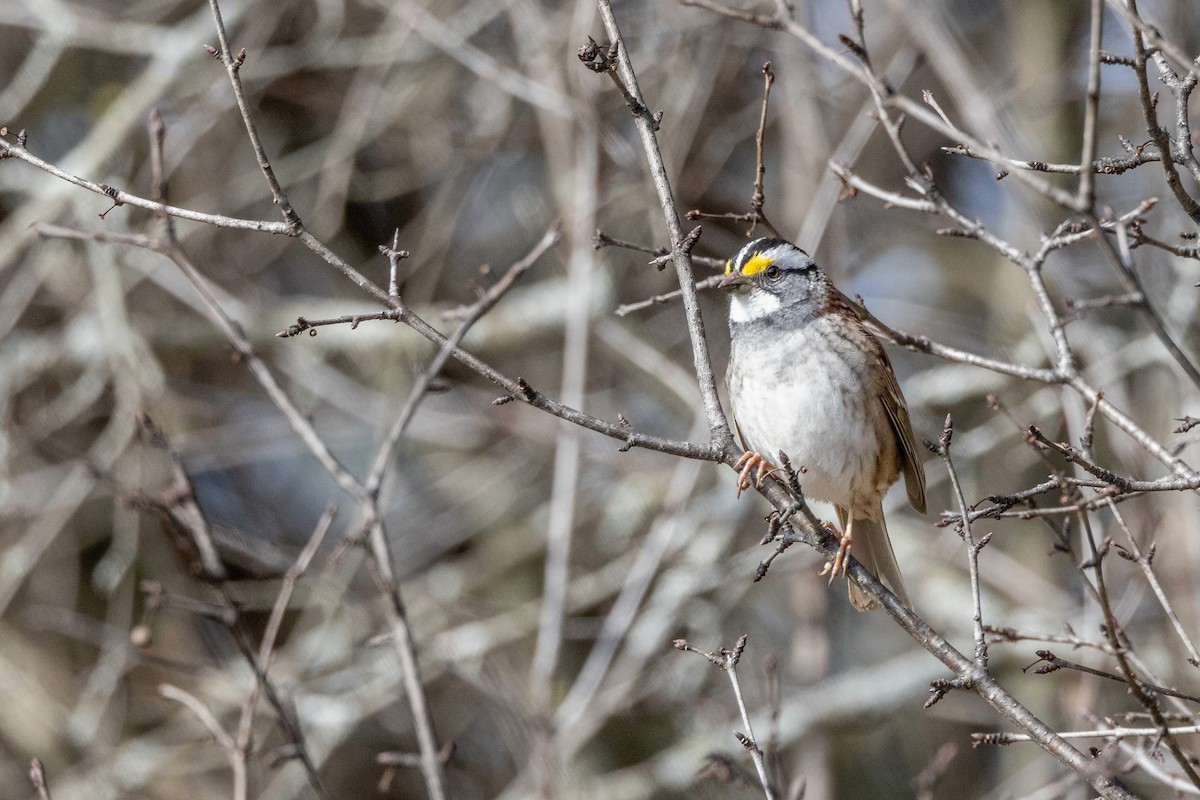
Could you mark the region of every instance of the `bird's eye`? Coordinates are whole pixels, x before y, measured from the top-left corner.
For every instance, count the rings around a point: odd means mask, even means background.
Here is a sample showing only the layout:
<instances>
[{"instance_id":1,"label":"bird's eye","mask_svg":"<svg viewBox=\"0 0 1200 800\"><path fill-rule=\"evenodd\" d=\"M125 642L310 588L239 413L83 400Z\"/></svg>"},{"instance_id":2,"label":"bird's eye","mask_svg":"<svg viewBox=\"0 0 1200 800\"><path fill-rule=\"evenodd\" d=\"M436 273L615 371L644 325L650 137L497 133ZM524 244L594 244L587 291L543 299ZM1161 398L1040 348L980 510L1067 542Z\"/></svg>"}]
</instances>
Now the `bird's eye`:
<instances>
[{"instance_id":1,"label":"bird's eye","mask_svg":"<svg viewBox=\"0 0 1200 800\"><path fill-rule=\"evenodd\" d=\"M769 281L778 281L782 276L783 272L781 268L776 265L771 265L765 270L765 274Z\"/></svg>"}]
</instances>

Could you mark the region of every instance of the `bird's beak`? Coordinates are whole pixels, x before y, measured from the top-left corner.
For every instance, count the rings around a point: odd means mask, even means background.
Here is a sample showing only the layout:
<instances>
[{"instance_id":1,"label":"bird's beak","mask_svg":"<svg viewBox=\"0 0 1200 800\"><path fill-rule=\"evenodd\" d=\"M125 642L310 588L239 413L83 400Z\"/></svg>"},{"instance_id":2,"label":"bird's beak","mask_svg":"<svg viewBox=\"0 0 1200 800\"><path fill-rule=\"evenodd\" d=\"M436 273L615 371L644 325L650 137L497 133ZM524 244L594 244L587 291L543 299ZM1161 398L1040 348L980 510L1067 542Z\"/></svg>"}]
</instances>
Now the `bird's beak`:
<instances>
[{"instance_id":1,"label":"bird's beak","mask_svg":"<svg viewBox=\"0 0 1200 800\"><path fill-rule=\"evenodd\" d=\"M717 287L731 292L739 291L751 285L752 281L739 271L727 274L718 282Z\"/></svg>"}]
</instances>

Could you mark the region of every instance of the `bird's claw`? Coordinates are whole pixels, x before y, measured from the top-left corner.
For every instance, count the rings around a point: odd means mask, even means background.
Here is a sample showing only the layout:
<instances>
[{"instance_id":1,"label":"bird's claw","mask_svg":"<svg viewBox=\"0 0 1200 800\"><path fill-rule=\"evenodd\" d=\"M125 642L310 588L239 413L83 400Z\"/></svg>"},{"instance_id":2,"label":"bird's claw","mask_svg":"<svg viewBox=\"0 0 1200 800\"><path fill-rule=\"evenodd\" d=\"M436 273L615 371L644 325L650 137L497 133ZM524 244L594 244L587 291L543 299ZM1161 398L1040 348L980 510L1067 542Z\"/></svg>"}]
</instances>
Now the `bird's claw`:
<instances>
[{"instance_id":1,"label":"bird's claw","mask_svg":"<svg viewBox=\"0 0 1200 800\"><path fill-rule=\"evenodd\" d=\"M839 538L839 547L833 559L826 562L818 576L828 575L830 585L838 575L845 575L852 544L851 529L848 525L846 530Z\"/></svg>"},{"instance_id":2,"label":"bird's claw","mask_svg":"<svg viewBox=\"0 0 1200 800\"><path fill-rule=\"evenodd\" d=\"M761 487L767 476L776 471L776 467L760 454L752 451L746 451L734 465L735 469L740 470L737 481L738 495L752 487ZM751 479L752 472L756 474L752 484Z\"/></svg>"}]
</instances>

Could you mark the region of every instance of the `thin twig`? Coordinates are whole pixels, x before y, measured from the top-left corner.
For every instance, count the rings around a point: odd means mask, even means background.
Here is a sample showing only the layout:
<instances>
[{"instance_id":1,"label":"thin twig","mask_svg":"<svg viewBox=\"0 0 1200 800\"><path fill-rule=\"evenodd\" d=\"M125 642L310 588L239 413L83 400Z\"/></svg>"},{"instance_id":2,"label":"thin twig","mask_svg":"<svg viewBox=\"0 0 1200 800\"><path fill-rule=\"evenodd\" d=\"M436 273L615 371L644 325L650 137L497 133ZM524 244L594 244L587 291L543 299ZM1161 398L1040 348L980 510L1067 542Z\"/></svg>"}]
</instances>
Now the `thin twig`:
<instances>
[{"instance_id":1,"label":"thin twig","mask_svg":"<svg viewBox=\"0 0 1200 800\"><path fill-rule=\"evenodd\" d=\"M974 536L964 495L950 453L950 447L953 436L953 425L951 415L947 414L944 424L943 433L934 449L944 462L951 482L952 491L960 510L959 534L967 546L968 566L972 597L972 621L975 644L975 665L981 670L987 671L988 666L988 652L981 607L981 585L978 561L979 553L987 544L990 539L990 535L985 536L977 542Z\"/></svg>"},{"instance_id":2,"label":"thin twig","mask_svg":"<svg viewBox=\"0 0 1200 800\"><path fill-rule=\"evenodd\" d=\"M1158 728L1128 728L1119 726L1114 727L1062 732L1058 735L1065 739L1110 738L1117 739L1139 737L1157 738L1161 732ZM971 733L971 740L977 744L1000 745L1032 741L1027 734L1001 732L993 733ZM1188 735L1200 733L1200 725L1172 727L1167 730L1173 735Z\"/></svg>"},{"instance_id":3,"label":"thin twig","mask_svg":"<svg viewBox=\"0 0 1200 800\"><path fill-rule=\"evenodd\" d=\"M1152 683L1138 678L1132 670L1128 675L1089 666L1064 659L1047 650L1037 650L1036 655L1047 664L1034 670L1039 674L1047 674L1064 669L1078 672L1120 683L1128 684L1131 679L1138 685L1138 690L1149 699L1148 695L1160 695L1179 699L1194 703L1200 703L1200 696L1185 693L1173 688ZM1128 655L1128 648L1124 645L1114 645L1111 637L1104 652L1118 658ZM1094 569L1094 564L1090 562L1084 568ZM1129 668L1130 664L1125 664L1121 669ZM1151 711L1148 715L1154 718L1155 714Z\"/></svg>"},{"instance_id":4,"label":"thin twig","mask_svg":"<svg viewBox=\"0 0 1200 800\"><path fill-rule=\"evenodd\" d=\"M389 264L389 276L388 293L391 298L399 298L399 263L410 255L408 251L399 249L399 241L400 231L398 227L394 231L391 247L381 247L381 252L387 257Z\"/></svg>"},{"instance_id":5,"label":"thin twig","mask_svg":"<svg viewBox=\"0 0 1200 800\"><path fill-rule=\"evenodd\" d=\"M1140 298L1141 302L1137 304L1157 338L1195 387L1200 388L1200 369L1184 351L1167 329L1165 321L1157 309L1149 301L1133 263L1133 257L1128 235L1128 227L1123 223L1118 223L1115 228L1116 234L1116 242L1105 239L1101 240L1101 247L1106 251L1117 270L1118 276L1127 292Z\"/></svg>"},{"instance_id":6,"label":"thin twig","mask_svg":"<svg viewBox=\"0 0 1200 800\"><path fill-rule=\"evenodd\" d=\"M672 245L672 261L676 269L693 355L693 364L712 438L720 446L733 443L733 435L719 401L716 380L708 352L705 330L695 288L694 272L690 257L690 248L684 249L685 238L664 162L658 145L654 122L645 116L635 114L634 121L639 133ZM621 48L616 55L618 71L632 95L644 106L634 70L626 48ZM611 40L617 42L622 38L609 0L598 0L601 18Z\"/></svg>"},{"instance_id":7,"label":"thin twig","mask_svg":"<svg viewBox=\"0 0 1200 800\"><path fill-rule=\"evenodd\" d=\"M1095 159L1100 97L1100 51L1103 29L1104 9L1102 0L1092 0L1089 57L1089 71L1083 128L1083 136L1080 175L1076 205L1081 211L1092 212L1095 205L1095 172L1089 168Z\"/></svg>"},{"instance_id":8,"label":"thin twig","mask_svg":"<svg viewBox=\"0 0 1200 800\"><path fill-rule=\"evenodd\" d=\"M513 264L502 277L469 307L459 314L461 321L458 328L445 342L411 388L404 407L394 422L388 434L380 445L364 482L364 487L369 496L376 497L380 489L387 466L399 442L431 384L444 367L473 325L487 313L508 291L525 272L559 239L560 228L557 223L551 226L526 256Z\"/></svg>"},{"instance_id":9,"label":"thin twig","mask_svg":"<svg viewBox=\"0 0 1200 800\"><path fill-rule=\"evenodd\" d=\"M224 752L229 762L233 781L233 790L231 795L234 800L247 800L247 777L245 756L244 752L222 726L205 704L193 695L174 685L163 683L158 686L159 693L165 698L176 701L191 711L198 719Z\"/></svg>"},{"instance_id":10,"label":"thin twig","mask_svg":"<svg viewBox=\"0 0 1200 800\"><path fill-rule=\"evenodd\" d=\"M771 231L774 236L779 237L781 233L766 219L763 209L765 203L764 188L765 166L764 152L765 130L767 124L770 93L775 77L770 61L763 64L762 72L764 79L764 88L762 105L758 127L755 138L756 150L756 174L753 194L751 200L751 208L757 221L761 221ZM747 235L753 234L753 225Z\"/></svg>"},{"instance_id":11,"label":"thin twig","mask_svg":"<svg viewBox=\"0 0 1200 800\"><path fill-rule=\"evenodd\" d=\"M1200 667L1200 653L1185 629L1157 578L1152 566L1155 548L1152 543L1148 552L1143 551L1112 498L1107 498L1106 504L1114 516L1116 522L1126 536L1129 552L1123 555L1138 565L1182 643L1188 652L1188 662L1194 667Z\"/></svg>"},{"instance_id":12,"label":"thin twig","mask_svg":"<svg viewBox=\"0 0 1200 800\"><path fill-rule=\"evenodd\" d=\"M619 317L657 305L664 304L682 296L681 290L677 289L665 293L653 296L637 302L622 305L617 307L614 312ZM695 283L695 290L700 291L716 288L725 276L717 274L709 277Z\"/></svg>"},{"instance_id":13,"label":"thin twig","mask_svg":"<svg viewBox=\"0 0 1200 800\"><path fill-rule=\"evenodd\" d=\"M962 144L941 147L942 152L1001 164L1007 169L1026 170L1036 172L1071 175L1078 175L1089 171L1097 174L1118 175L1144 164L1161 161L1161 156L1157 150L1147 149L1147 144L1137 148L1132 154L1124 158L1112 157L1102 157L1090 162L1090 169L1083 168L1080 164L1047 162L1006 157L1001 159L977 152Z\"/></svg>"},{"instance_id":14,"label":"thin twig","mask_svg":"<svg viewBox=\"0 0 1200 800\"><path fill-rule=\"evenodd\" d=\"M286 223L261 220L242 219L215 214L211 214L168 205L137 196L110 186L74 175L33 155L24 146L9 142L0 137L0 158L13 157L25 162L68 183L109 198L117 205L128 205L159 213L164 213L176 218L198 222L221 228L237 229L287 235L292 234Z\"/></svg>"},{"instance_id":15,"label":"thin twig","mask_svg":"<svg viewBox=\"0 0 1200 800\"><path fill-rule=\"evenodd\" d=\"M1114 7L1133 25L1134 70L1138 83L1139 98L1148 135L1159 151L1164 177L1181 209L1195 222L1200 222L1200 205L1187 191L1178 173L1169 135L1159 123L1157 116L1157 97L1150 87L1147 67L1151 49L1165 45L1156 32L1148 29L1138 15L1136 0L1128 0L1120 5L1109 0L1110 7Z\"/></svg>"},{"instance_id":16,"label":"thin twig","mask_svg":"<svg viewBox=\"0 0 1200 800\"><path fill-rule=\"evenodd\" d=\"M329 529L336 514L336 508L329 504L318 521L308 541L282 580L259 646L258 658L265 671L269 670L275 645L296 584L309 566ZM256 682L243 704L236 740L238 751L244 755L250 752L254 718L260 691L260 684Z\"/></svg>"},{"instance_id":17,"label":"thin twig","mask_svg":"<svg viewBox=\"0 0 1200 800\"><path fill-rule=\"evenodd\" d=\"M31 761L31 766L29 772L29 776L31 783L37 792L39 800L51 800L51 796L45 770L44 765L40 758L34 757Z\"/></svg>"},{"instance_id":18,"label":"thin twig","mask_svg":"<svg viewBox=\"0 0 1200 800\"><path fill-rule=\"evenodd\" d=\"M749 714L737 675L736 668L748 642L748 636L743 634L732 648L723 647L715 653L697 649L684 640L675 640L673 646L678 650L700 654L712 663L722 669L729 677L746 733L742 734L735 731L735 736L746 751L750 754L763 790L766 800L774 800L775 794L768 774L763 750L755 739Z\"/></svg>"},{"instance_id":19,"label":"thin twig","mask_svg":"<svg viewBox=\"0 0 1200 800\"><path fill-rule=\"evenodd\" d=\"M1090 550L1090 563L1095 583L1095 592L1104 620L1102 631L1108 641L1119 670L1119 679L1125 683L1134 699L1147 710L1160 732L1160 736L1186 776L1196 788L1200 790L1200 776L1188 755L1184 753L1178 739L1172 734L1154 693L1181 696L1177 691L1162 687L1151 686L1139 678L1132 664L1125 643L1121 641L1122 633L1112 608L1104 571L1104 557L1096 545L1089 514L1082 510L1078 516L1085 540ZM1200 698L1188 698L1199 703Z\"/></svg>"},{"instance_id":20,"label":"thin twig","mask_svg":"<svg viewBox=\"0 0 1200 800\"><path fill-rule=\"evenodd\" d=\"M243 122L257 161L271 191L274 203L279 207L290 230L300 229L301 224L300 218L290 204L275 175L256 127L240 78L240 69L246 59L247 52L243 49L235 56L232 52L224 26L218 0L209 0L210 7L219 41L219 57L228 75Z\"/></svg>"}]
</instances>

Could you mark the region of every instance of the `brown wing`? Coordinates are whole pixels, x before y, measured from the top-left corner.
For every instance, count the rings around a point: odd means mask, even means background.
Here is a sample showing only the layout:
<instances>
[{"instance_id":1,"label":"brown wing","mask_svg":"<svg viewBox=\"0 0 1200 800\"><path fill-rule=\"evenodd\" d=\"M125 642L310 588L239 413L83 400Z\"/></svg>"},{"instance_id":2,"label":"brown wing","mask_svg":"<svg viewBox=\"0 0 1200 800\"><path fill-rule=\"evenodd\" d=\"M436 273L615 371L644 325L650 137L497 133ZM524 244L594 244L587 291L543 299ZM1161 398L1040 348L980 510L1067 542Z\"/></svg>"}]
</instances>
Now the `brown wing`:
<instances>
[{"instance_id":1,"label":"brown wing","mask_svg":"<svg viewBox=\"0 0 1200 800\"><path fill-rule=\"evenodd\" d=\"M925 476L907 407L888 357L881 343L863 324L862 330L874 344L885 369L873 371L872 376L875 380L875 387L896 438L908 497L912 507L920 513L926 513ZM862 317L859 306L835 288L830 302L855 315L862 325Z\"/></svg>"},{"instance_id":2,"label":"brown wing","mask_svg":"<svg viewBox=\"0 0 1200 800\"><path fill-rule=\"evenodd\" d=\"M880 354L886 367L879 379L879 398L885 410L898 444L902 470L910 503L915 510L922 514L926 513L925 476L906 404L887 355L880 345Z\"/></svg>"}]
</instances>

